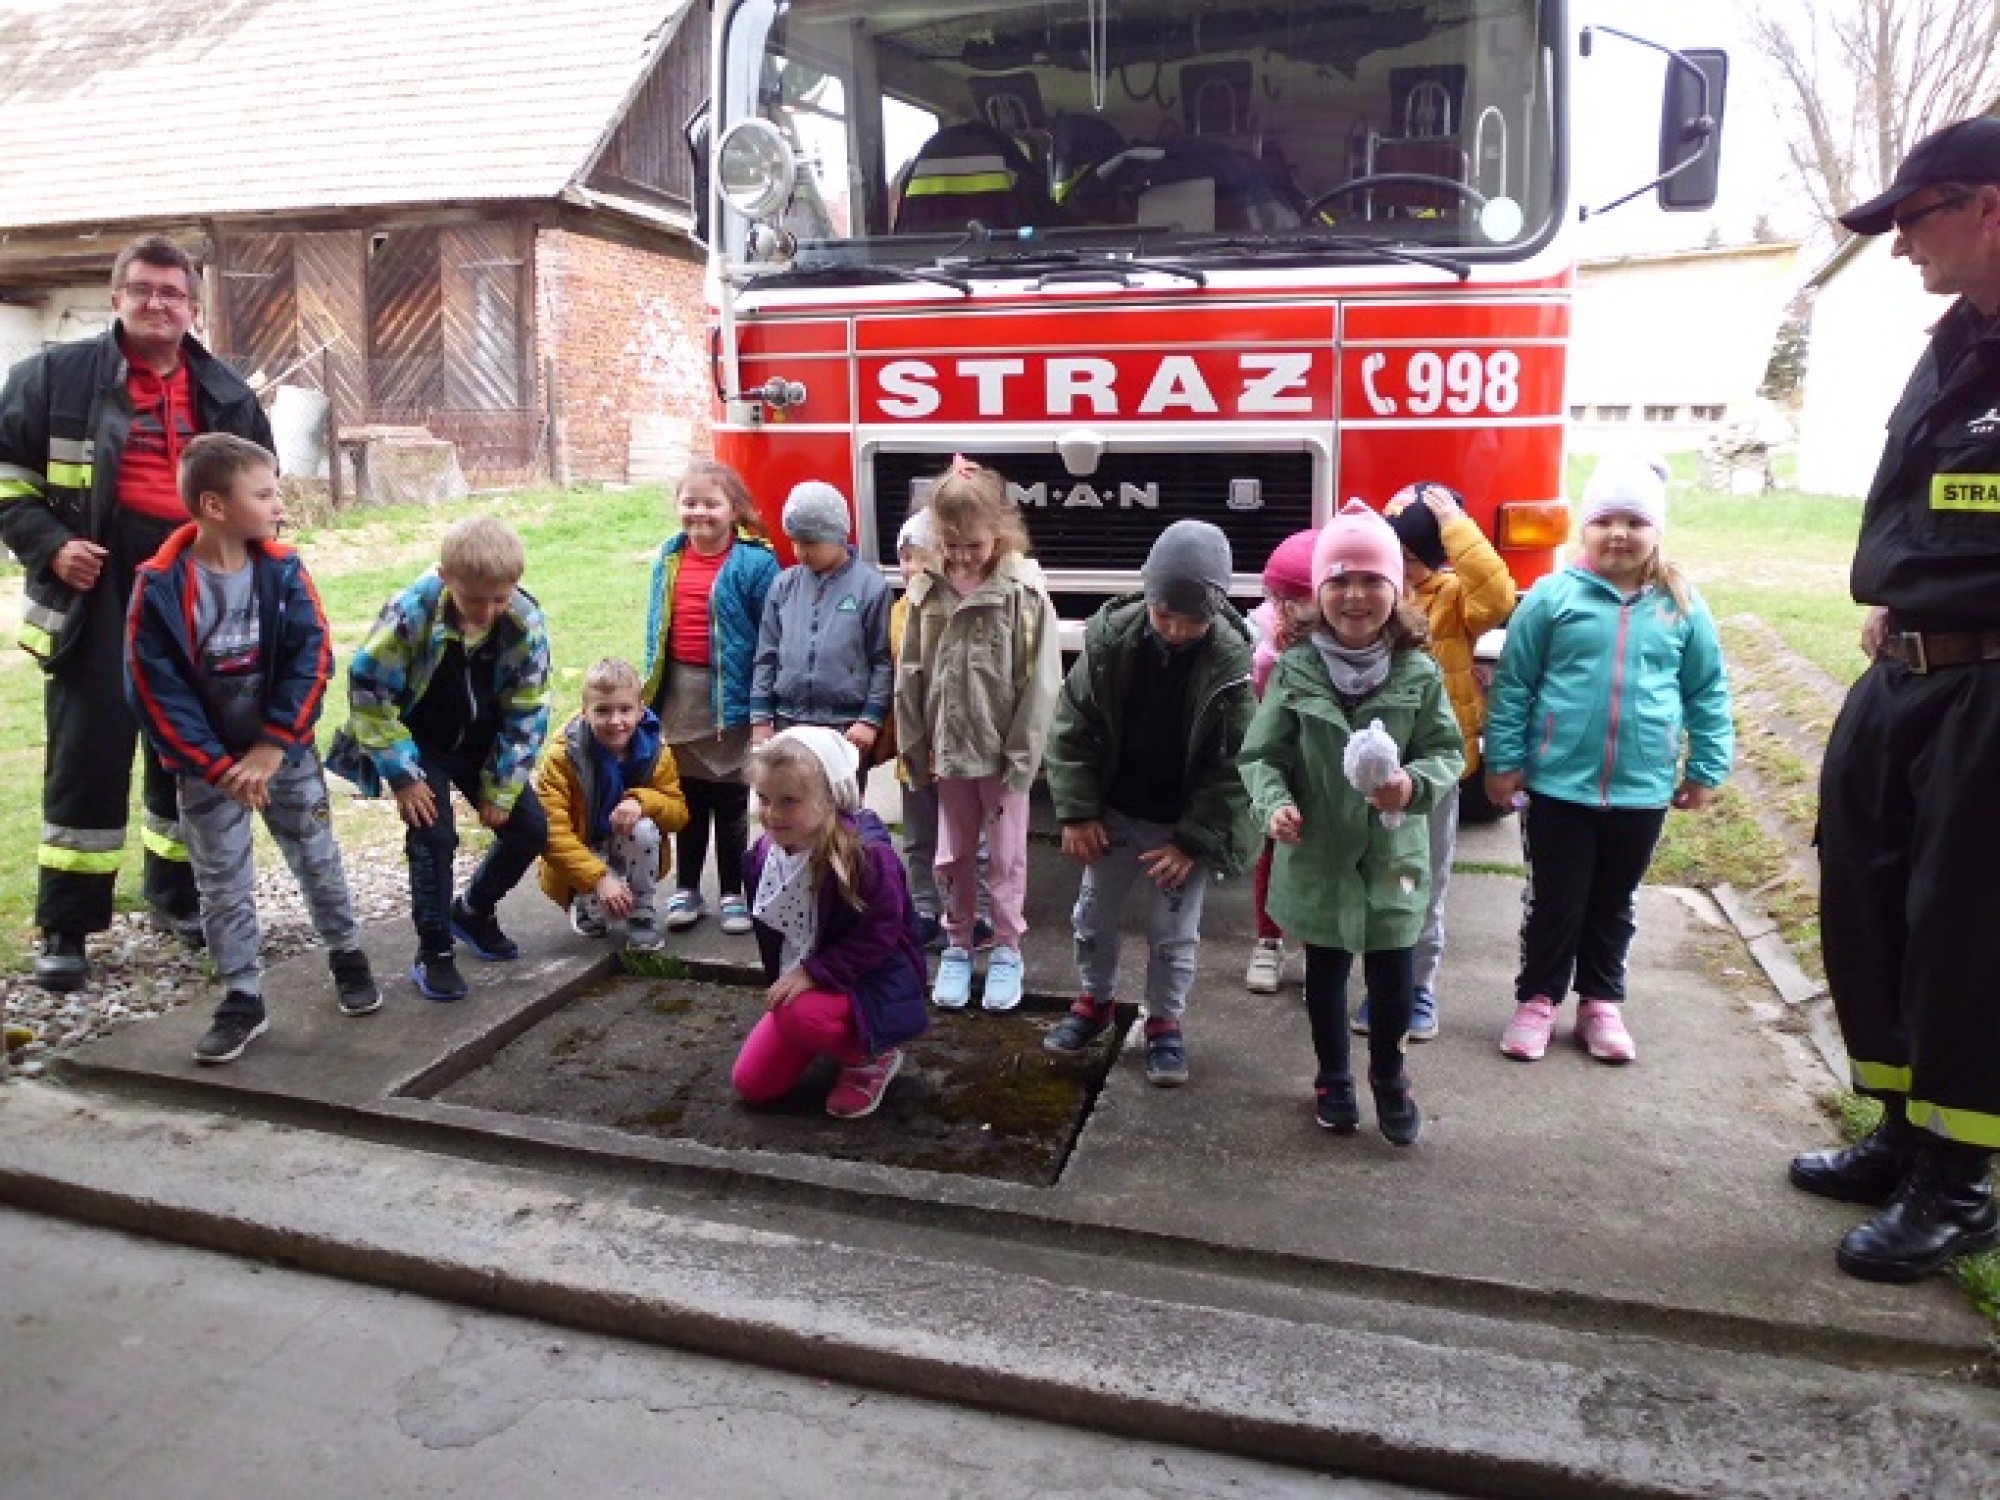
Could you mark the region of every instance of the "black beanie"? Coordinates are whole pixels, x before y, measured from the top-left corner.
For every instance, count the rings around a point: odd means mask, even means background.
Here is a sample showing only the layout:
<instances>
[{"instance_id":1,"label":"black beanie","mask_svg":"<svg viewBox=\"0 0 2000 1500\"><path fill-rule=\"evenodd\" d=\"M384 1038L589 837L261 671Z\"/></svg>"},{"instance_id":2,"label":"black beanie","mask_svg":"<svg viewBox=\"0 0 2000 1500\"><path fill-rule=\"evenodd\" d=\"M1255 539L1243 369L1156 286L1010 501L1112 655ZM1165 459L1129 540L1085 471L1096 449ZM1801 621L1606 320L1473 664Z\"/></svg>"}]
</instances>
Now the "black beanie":
<instances>
[{"instance_id":1,"label":"black beanie","mask_svg":"<svg viewBox=\"0 0 2000 1500\"><path fill-rule=\"evenodd\" d=\"M1404 547L1426 567L1435 570L1447 565L1448 559L1437 516L1423 500L1421 491L1428 486L1412 486L1407 503L1386 517Z\"/></svg>"}]
</instances>

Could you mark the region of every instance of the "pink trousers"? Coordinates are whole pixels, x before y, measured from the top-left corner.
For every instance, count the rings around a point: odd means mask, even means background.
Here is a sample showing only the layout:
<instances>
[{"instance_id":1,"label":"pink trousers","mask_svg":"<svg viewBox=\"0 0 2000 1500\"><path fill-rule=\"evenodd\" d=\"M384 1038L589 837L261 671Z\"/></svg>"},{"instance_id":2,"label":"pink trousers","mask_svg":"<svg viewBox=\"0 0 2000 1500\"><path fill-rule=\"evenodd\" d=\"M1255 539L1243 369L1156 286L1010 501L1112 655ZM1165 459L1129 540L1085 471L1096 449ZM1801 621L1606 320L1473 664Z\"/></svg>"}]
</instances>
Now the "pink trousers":
<instances>
[{"instance_id":1,"label":"pink trousers","mask_svg":"<svg viewBox=\"0 0 2000 1500\"><path fill-rule=\"evenodd\" d=\"M982 829L986 833L988 850L986 875L995 945L1018 950L1025 930L1029 801L1027 793L1010 790L1001 775L976 778L940 778L936 783L939 801L936 869L947 935L952 945L970 949L979 893L978 853Z\"/></svg>"},{"instance_id":2,"label":"pink trousers","mask_svg":"<svg viewBox=\"0 0 2000 1500\"><path fill-rule=\"evenodd\" d=\"M809 989L776 1010L766 1010L744 1043L733 1068L732 1085L740 1097L750 1104L770 1104L790 1091L817 1058L830 1055L844 1066L865 1061L852 1012L853 1002L847 994Z\"/></svg>"}]
</instances>

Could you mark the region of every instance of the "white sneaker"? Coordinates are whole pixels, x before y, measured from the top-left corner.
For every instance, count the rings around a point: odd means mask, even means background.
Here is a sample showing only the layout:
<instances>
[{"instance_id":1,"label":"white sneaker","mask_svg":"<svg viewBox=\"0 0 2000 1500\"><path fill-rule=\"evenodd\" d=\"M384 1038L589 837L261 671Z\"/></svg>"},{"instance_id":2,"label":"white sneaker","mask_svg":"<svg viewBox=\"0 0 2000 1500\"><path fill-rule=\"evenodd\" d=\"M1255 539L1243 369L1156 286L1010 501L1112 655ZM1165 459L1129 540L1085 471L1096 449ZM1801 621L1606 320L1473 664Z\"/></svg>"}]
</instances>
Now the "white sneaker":
<instances>
[{"instance_id":1,"label":"white sneaker","mask_svg":"<svg viewBox=\"0 0 2000 1500\"><path fill-rule=\"evenodd\" d=\"M951 945L942 954L932 994L932 1002L941 1009L962 1010L969 1004L973 971L972 955L967 949Z\"/></svg>"},{"instance_id":2,"label":"white sneaker","mask_svg":"<svg viewBox=\"0 0 2000 1500\"><path fill-rule=\"evenodd\" d=\"M603 921L586 913L580 902L572 901L569 910L570 926L577 935L588 938L604 938L609 930Z\"/></svg>"},{"instance_id":3,"label":"white sneaker","mask_svg":"<svg viewBox=\"0 0 2000 1500\"><path fill-rule=\"evenodd\" d=\"M1245 988L1253 994L1276 994L1280 991L1285 950L1281 939L1260 939L1249 960L1245 976Z\"/></svg>"},{"instance_id":4,"label":"white sneaker","mask_svg":"<svg viewBox=\"0 0 2000 1500\"><path fill-rule=\"evenodd\" d=\"M665 925L669 930L678 931L691 927L701 920L705 910L704 899L698 891L679 890L669 899L665 914Z\"/></svg>"}]
</instances>

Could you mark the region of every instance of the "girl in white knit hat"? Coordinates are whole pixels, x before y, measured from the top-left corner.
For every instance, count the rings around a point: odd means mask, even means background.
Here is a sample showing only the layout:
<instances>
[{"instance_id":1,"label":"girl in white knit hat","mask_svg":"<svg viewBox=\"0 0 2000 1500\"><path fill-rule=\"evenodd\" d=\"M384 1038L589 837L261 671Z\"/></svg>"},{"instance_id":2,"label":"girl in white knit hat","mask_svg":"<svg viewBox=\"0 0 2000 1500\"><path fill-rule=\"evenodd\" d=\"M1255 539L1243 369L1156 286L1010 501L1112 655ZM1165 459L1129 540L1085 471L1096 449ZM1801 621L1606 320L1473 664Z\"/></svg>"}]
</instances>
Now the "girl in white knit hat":
<instances>
[{"instance_id":1,"label":"girl in white knit hat","mask_svg":"<svg viewBox=\"0 0 2000 1500\"><path fill-rule=\"evenodd\" d=\"M1626 957L1634 931L1634 899L1671 806L1695 811L1708 805L1732 766L1733 729L1726 672L1714 619L1659 546L1666 522L1665 468L1641 457L1607 456L1590 476L1579 510L1582 546L1571 566L1538 582L1514 614L1489 698L1484 744L1487 794L1500 806L1527 792L1522 828L1529 882L1514 1014L1499 1044L1504 1055L1530 1063L1545 1056L1559 1008L1573 982L1579 999L1574 1038L1594 1059L1613 1064L1632 1062L1637 1050L1624 1019Z\"/></svg>"}]
</instances>

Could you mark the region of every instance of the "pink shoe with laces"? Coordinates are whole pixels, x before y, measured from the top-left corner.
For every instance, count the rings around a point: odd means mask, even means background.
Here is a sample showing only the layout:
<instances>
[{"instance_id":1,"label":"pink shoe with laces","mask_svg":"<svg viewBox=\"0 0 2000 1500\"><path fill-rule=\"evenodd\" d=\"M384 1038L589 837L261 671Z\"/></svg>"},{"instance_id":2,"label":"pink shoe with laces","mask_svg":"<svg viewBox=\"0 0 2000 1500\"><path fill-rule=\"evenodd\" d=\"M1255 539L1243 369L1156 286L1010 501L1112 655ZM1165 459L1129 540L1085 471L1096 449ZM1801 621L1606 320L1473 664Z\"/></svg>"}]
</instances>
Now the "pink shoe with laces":
<instances>
[{"instance_id":1,"label":"pink shoe with laces","mask_svg":"<svg viewBox=\"0 0 2000 1500\"><path fill-rule=\"evenodd\" d=\"M888 1086L903 1065L905 1055L901 1049L891 1049L857 1064L844 1067L826 1101L826 1113L836 1119L858 1119L870 1115L879 1107Z\"/></svg>"},{"instance_id":2,"label":"pink shoe with laces","mask_svg":"<svg viewBox=\"0 0 2000 1500\"><path fill-rule=\"evenodd\" d=\"M1556 1006L1548 997L1539 995L1520 1003L1502 1035L1500 1049L1504 1055L1523 1061L1537 1061L1545 1056L1553 1031Z\"/></svg>"},{"instance_id":3,"label":"pink shoe with laces","mask_svg":"<svg viewBox=\"0 0 2000 1500\"><path fill-rule=\"evenodd\" d=\"M1599 1061L1614 1064L1628 1063L1636 1059L1636 1046L1623 1021L1622 1007L1618 1002L1602 1000L1583 1000L1580 1004L1574 1034L1577 1044Z\"/></svg>"}]
</instances>

